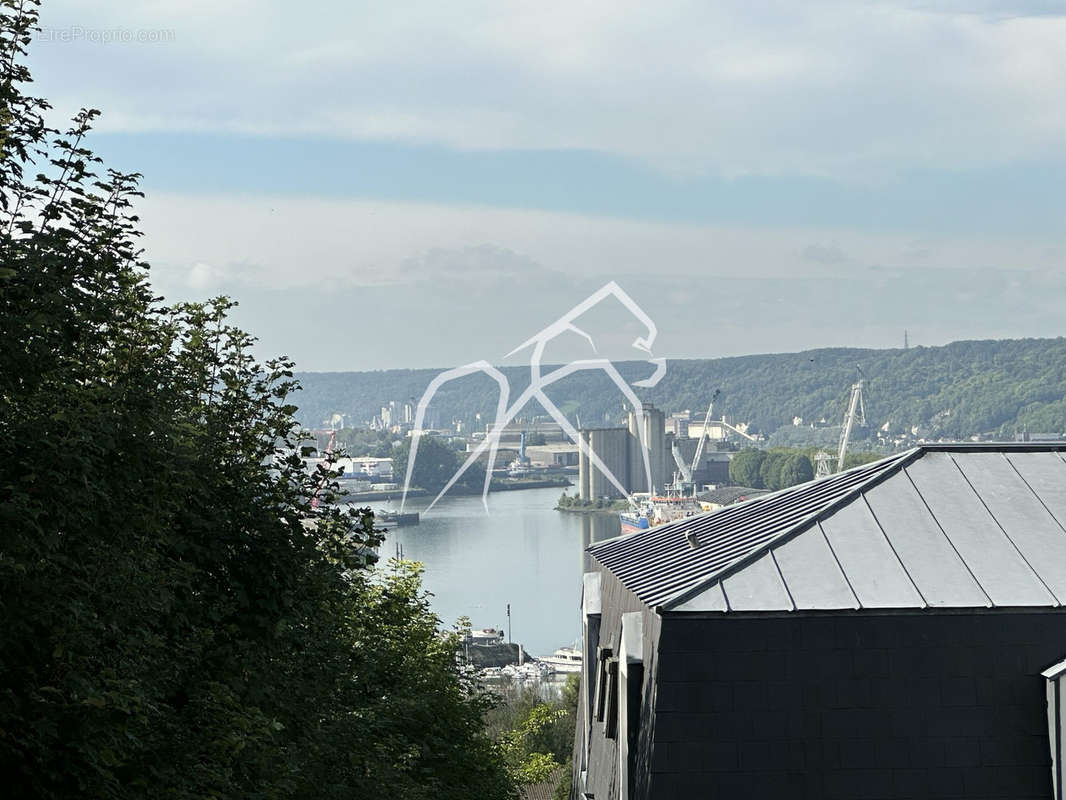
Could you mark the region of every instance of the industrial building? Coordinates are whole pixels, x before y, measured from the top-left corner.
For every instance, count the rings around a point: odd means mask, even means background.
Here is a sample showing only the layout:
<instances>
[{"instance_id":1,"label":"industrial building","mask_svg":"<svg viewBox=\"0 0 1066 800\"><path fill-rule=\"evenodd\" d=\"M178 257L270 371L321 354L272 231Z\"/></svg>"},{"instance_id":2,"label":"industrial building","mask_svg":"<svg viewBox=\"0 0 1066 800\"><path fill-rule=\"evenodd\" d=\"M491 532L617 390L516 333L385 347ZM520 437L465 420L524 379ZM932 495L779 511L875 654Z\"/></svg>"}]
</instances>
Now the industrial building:
<instances>
[{"instance_id":1,"label":"industrial building","mask_svg":"<svg viewBox=\"0 0 1066 800\"><path fill-rule=\"evenodd\" d=\"M626 427L589 428L578 431L583 439L608 466L629 493L649 492L648 472L645 468L642 440L648 443L648 464L655 492L662 493L673 481L677 458L681 458L686 465L693 464L692 476L695 486L707 484L719 485L729 482L729 464L733 455L732 451L701 451L697 462L695 456L699 438L678 438L673 431L667 432L667 419L663 411L649 404L645 404L643 418L631 410L628 414ZM603 497L618 498L625 496L604 476L599 474L585 453L578 453L579 479L579 497L583 500L592 500ZM676 415L670 419L672 427L677 420ZM595 445L598 441L603 451Z\"/></svg>"},{"instance_id":2,"label":"industrial building","mask_svg":"<svg viewBox=\"0 0 1066 800\"><path fill-rule=\"evenodd\" d=\"M577 445L572 443L551 443L543 445L527 445L525 449L526 455L532 464L552 468L559 468L579 465L579 450Z\"/></svg>"},{"instance_id":3,"label":"industrial building","mask_svg":"<svg viewBox=\"0 0 1066 800\"><path fill-rule=\"evenodd\" d=\"M895 456L709 513L589 546L593 569L585 574L582 604L584 670L575 741L572 797L617 800L691 797L730 798L1059 798L1061 789L1066 632L1066 444L925 445Z\"/></svg>"},{"instance_id":4,"label":"industrial building","mask_svg":"<svg viewBox=\"0 0 1066 800\"><path fill-rule=\"evenodd\" d=\"M672 479L672 462L670 448L673 437L665 433L665 413L649 404L644 404L642 416L629 412L626 427L588 428L579 431L579 435L623 486L627 493L655 491L661 492ZM626 496L593 464L584 447L579 455L579 496L583 501L601 498L618 498ZM643 444L647 441L647 463L650 468L651 487L648 480L649 470L645 468L645 454Z\"/></svg>"}]
</instances>

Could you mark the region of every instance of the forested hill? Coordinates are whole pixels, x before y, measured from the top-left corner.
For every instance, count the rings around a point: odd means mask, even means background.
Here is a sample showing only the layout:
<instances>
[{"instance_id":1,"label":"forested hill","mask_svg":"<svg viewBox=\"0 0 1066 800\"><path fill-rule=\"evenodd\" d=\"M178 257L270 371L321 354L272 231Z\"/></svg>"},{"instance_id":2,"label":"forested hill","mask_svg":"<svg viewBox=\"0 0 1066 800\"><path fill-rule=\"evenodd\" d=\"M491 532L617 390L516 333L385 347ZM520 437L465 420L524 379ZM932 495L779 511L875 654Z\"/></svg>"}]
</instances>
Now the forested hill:
<instances>
[{"instance_id":1,"label":"forested hill","mask_svg":"<svg viewBox=\"0 0 1066 800\"><path fill-rule=\"evenodd\" d=\"M1006 436L1019 431L1066 432L1066 338L1047 339L963 341L940 347L915 347L907 350L825 349L796 353L671 361L657 388L639 391L640 398L671 412L688 408L701 415L714 389L723 392L716 409L734 420L749 421L757 432L770 433L799 416L808 421L826 418L834 422L842 416L850 387L861 368L866 378L867 418L871 428L888 423L893 432L922 426L930 436L953 438L992 432ZM316 428L333 413L345 413L347 425L362 425L390 401L418 400L438 370L390 370L367 372L297 374L304 390L297 398L302 423ZM625 398L603 373L577 373L554 386L547 394L572 419L588 425L617 421ZM496 385L480 374L443 385L431 406L443 425L456 418L473 422L476 412L490 420L497 401ZM513 400L528 384L528 368L505 368ZM645 362L618 363L619 371L631 381L646 377L650 369ZM530 405L527 416L545 413Z\"/></svg>"}]
</instances>

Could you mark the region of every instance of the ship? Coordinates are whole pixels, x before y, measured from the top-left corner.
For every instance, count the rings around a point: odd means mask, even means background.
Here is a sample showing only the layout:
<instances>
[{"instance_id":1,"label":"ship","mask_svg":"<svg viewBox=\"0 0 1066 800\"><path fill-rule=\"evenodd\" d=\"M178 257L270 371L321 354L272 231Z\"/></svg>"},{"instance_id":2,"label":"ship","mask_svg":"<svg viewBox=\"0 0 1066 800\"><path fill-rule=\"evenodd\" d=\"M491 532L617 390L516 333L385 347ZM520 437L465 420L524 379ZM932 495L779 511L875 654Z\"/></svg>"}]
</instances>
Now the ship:
<instances>
[{"instance_id":1,"label":"ship","mask_svg":"<svg viewBox=\"0 0 1066 800\"><path fill-rule=\"evenodd\" d=\"M418 512L397 512L385 509L380 509L375 515L376 521L382 523L396 526L413 525L417 525L420 521L420 517Z\"/></svg>"},{"instance_id":2,"label":"ship","mask_svg":"<svg viewBox=\"0 0 1066 800\"><path fill-rule=\"evenodd\" d=\"M572 647L563 647L556 650L553 655L538 659L539 664L544 665L554 673L565 673L580 672L582 667L582 655L580 650Z\"/></svg>"},{"instance_id":3,"label":"ship","mask_svg":"<svg viewBox=\"0 0 1066 800\"><path fill-rule=\"evenodd\" d=\"M619 512L619 517L622 534L634 533L651 527L651 518L649 515L649 510L654 511L647 506L640 507Z\"/></svg>"},{"instance_id":4,"label":"ship","mask_svg":"<svg viewBox=\"0 0 1066 800\"><path fill-rule=\"evenodd\" d=\"M695 498L674 496L653 496L637 507L619 513L619 517L622 534L634 533L656 526L703 513L704 509Z\"/></svg>"}]
</instances>

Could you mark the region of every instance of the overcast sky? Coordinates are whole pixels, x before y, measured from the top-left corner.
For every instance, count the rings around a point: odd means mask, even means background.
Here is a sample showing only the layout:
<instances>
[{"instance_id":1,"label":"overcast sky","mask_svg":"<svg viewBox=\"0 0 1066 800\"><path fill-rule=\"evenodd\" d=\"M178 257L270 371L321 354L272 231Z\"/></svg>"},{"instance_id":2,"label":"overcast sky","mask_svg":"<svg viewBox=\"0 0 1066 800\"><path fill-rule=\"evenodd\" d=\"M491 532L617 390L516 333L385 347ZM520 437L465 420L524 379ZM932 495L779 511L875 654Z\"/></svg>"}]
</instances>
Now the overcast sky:
<instances>
[{"instance_id":1,"label":"overcast sky","mask_svg":"<svg viewBox=\"0 0 1066 800\"><path fill-rule=\"evenodd\" d=\"M59 117L87 105L105 112L92 142L112 167L143 172L147 197L139 206L156 286L174 301L226 292L241 302L238 321L261 338L264 354L288 353L305 369L338 370L495 361L608 280L617 280L659 325L656 356L716 356L828 346L901 347L905 328L915 344L941 344L955 339L1061 335L1066 291L1066 22L1059 2L864 2L860 1L748 2L504 2L169 0L45 0L41 35L30 51L36 91L51 100Z\"/></svg>"}]
</instances>

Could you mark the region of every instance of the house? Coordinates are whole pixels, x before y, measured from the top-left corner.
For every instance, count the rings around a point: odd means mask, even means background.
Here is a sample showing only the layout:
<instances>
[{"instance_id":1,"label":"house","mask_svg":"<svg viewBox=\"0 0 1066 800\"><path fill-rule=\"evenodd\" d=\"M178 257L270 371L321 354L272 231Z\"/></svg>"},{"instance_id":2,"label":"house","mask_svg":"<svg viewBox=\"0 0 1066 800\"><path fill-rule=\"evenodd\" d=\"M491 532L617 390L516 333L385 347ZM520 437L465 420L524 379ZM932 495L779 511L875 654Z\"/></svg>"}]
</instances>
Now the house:
<instances>
[{"instance_id":1,"label":"house","mask_svg":"<svg viewBox=\"0 0 1066 800\"><path fill-rule=\"evenodd\" d=\"M834 475L705 514L591 545L594 570L585 574L582 604L584 671L574 750L573 797L606 800L636 798L1057 798L1051 748L1066 712L1065 680L1066 611L1066 444L927 445ZM1056 754L1055 776L1064 760Z\"/></svg>"}]
</instances>

